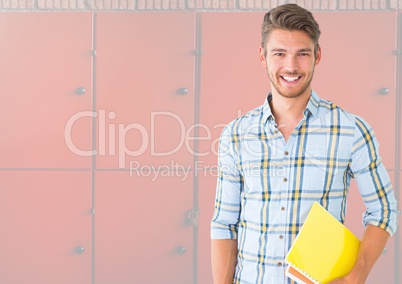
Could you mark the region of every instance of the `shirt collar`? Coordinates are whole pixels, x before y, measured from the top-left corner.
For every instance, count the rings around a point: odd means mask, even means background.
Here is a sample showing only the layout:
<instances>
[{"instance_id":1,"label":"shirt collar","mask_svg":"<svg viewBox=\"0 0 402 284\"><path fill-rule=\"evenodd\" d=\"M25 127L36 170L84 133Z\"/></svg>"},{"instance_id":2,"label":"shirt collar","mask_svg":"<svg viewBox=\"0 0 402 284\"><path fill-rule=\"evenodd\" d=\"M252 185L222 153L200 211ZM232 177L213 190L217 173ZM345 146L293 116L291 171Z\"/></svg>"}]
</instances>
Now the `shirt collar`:
<instances>
[{"instance_id":1,"label":"shirt collar","mask_svg":"<svg viewBox=\"0 0 402 284\"><path fill-rule=\"evenodd\" d=\"M273 94L269 93L266 98L263 107L263 122L265 123L268 119L272 120L274 119L269 103L272 99L272 95Z\"/></svg>"},{"instance_id":2,"label":"shirt collar","mask_svg":"<svg viewBox=\"0 0 402 284\"><path fill-rule=\"evenodd\" d=\"M313 91L312 89L310 98L306 107L305 114L307 116L309 112L312 116L316 117L318 112L319 103L321 99L320 98L314 90Z\"/></svg>"},{"instance_id":3,"label":"shirt collar","mask_svg":"<svg viewBox=\"0 0 402 284\"><path fill-rule=\"evenodd\" d=\"M304 113L307 117L308 115L317 116L319 103L321 99L320 98L314 90L312 90L311 93L308 103L304 112ZM269 93L266 98L263 107L263 119L264 123L269 119L274 119L269 103L272 99L272 95L273 94Z\"/></svg>"}]
</instances>

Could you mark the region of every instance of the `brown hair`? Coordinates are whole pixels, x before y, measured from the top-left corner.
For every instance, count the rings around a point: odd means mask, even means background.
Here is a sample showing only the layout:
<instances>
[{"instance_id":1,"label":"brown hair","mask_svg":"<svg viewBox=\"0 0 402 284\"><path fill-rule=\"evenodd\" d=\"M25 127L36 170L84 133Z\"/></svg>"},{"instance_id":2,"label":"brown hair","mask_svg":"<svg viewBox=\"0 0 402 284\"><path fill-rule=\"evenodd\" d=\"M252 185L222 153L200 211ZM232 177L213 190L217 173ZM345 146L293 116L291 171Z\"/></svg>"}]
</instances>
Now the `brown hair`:
<instances>
[{"instance_id":1,"label":"brown hair","mask_svg":"<svg viewBox=\"0 0 402 284\"><path fill-rule=\"evenodd\" d=\"M314 52L316 56L319 45L319 38L321 33L318 24L314 18L311 12L295 4L286 4L277 7L271 10L265 14L263 22L261 31L262 35L262 41L261 45L265 50L265 45L268 37L271 31L275 29L279 29L291 31L296 30L303 31L307 33L309 37L313 40L314 44Z\"/></svg>"}]
</instances>

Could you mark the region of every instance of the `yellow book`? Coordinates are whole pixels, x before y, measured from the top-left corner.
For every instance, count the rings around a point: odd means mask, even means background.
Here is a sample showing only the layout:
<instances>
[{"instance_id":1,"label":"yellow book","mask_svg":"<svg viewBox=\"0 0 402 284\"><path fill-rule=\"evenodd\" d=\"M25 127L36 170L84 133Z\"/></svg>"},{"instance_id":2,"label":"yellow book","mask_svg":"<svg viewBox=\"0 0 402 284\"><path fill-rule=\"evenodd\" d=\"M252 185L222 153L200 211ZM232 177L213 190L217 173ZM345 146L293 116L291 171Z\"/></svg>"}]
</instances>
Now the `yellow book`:
<instances>
[{"instance_id":1,"label":"yellow book","mask_svg":"<svg viewBox=\"0 0 402 284\"><path fill-rule=\"evenodd\" d=\"M297 282L308 284L313 283L318 284L323 283L327 283L337 278L347 275L353 267L356 261L357 255L360 245L360 240L348 229L317 202L314 203L301 229L287 255L285 259L288 264L286 275Z\"/></svg>"}]
</instances>

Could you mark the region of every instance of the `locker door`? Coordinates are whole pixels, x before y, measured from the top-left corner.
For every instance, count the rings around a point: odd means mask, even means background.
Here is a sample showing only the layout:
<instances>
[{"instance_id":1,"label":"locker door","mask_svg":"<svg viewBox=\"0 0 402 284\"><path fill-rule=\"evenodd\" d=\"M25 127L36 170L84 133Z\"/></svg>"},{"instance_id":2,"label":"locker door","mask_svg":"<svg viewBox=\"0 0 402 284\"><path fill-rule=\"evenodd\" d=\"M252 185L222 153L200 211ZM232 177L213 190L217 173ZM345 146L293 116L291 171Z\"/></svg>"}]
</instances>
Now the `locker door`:
<instances>
[{"instance_id":1,"label":"locker door","mask_svg":"<svg viewBox=\"0 0 402 284\"><path fill-rule=\"evenodd\" d=\"M202 47L203 54L201 60L201 93L199 105L200 123L206 125L212 135L211 139L199 142L201 153L210 154L202 159L211 164L215 164L216 158L217 143L211 144L220 134L224 125L239 116L258 106L263 104L270 87L266 71L259 64L259 47L261 42L260 29L263 13L201 13Z\"/></svg>"},{"instance_id":2,"label":"locker door","mask_svg":"<svg viewBox=\"0 0 402 284\"><path fill-rule=\"evenodd\" d=\"M92 17L90 13L0 13L0 94L0 104L2 108L0 115L0 129L2 129L2 138L0 142L0 168L91 168L91 157L85 153L91 150L91 116L90 118L92 92L91 87L91 61Z\"/></svg>"},{"instance_id":3,"label":"locker door","mask_svg":"<svg viewBox=\"0 0 402 284\"><path fill-rule=\"evenodd\" d=\"M199 140L199 151L203 156L198 157L197 166L198 191L200 212L198 247L198 283L212 283L212 279L210 259L210 223L212 216L215 194L217 171L216 173L218 139L225 125L230 121L256 107L263 104L270 87L268 78L265 69L259 64L259 47L261 42L260 27L264 13L201 13L200 17L202 30L201 85L201 93L199 103L200 122L210 134L210 139ZM207 137L207 131L201 130L199 135Z\"/></svg>"},{"instance_id":4,"label":"locker door","mask_svg":"<svg viewBox=\"0 0 402 284\"><path fill-rule=\"evenodd\" d=\"M192 141L186 138L186 133L191 130L194 118L194 13L187 13L97 13L96 43L97 55L96 61L97 111L98 115L97 126L97 168L138 168L142 165L169 165L173 161L187 165L192 164Z\"/></svg>"},{"instance_id":5,"label":"locker door","mask_svg":"<svg viewBox=\"0 0 402 284\"><path fill-rule=\"evenodd\" d=\"M0 248L1 252L0 265L0 283L19 284L31 283L36 284L72 284L91 284L91 210L91 173L87 172L26 171L0 171L0 223L2 230L0 237Z\"/></svg>"},{"instance_id":6,"label":"locker door","mask_svg":"<svg viewBox=\"0 0 402 284\"><path fill-rule=\"evenodd\" d=\"M354 12L352 13L315 13L316 18L320 25L322 33L321 42L323 58L316 69L313 85L321 96L333 101L348 111L362 116L374 129L380 144L380 153L386 166L393 178L396 159L395 160L396 94L396 42L397 12L380 12L370 13ZM370 274L367 284L384 283L395 283L395 236L389 240L386 253L382 255ZM351 189L347 224L362 235L360 212L364 210L362 203L356 203L359 197L353 197L357 191L354 185ZM394 184L394 189L398 190Z\"/></svg>"},{"instance_id":7,"label":"locker door","mask_svg":"<svg viewBox=\"0 0 402 284\"><path fill-rule=\"evenodd\" d=\"M316 68L315 77L312 84L321 97L331 100L348 111L362 116L374 129L381 146L380 153L387 168L392 169L395 164L395 152L396 90L396 76L395 72L396 60L396 34L397 12L377 12L373 13L354 12L350 13L314 13L322 32L321 43L322 51L322 60Z\"/></svg>"},{"instance_id":8,"label":"locker door","mask_svg":"<svg viewBox=\"0 0 402 284\"><path fill-rule=\"evenodd\" d=\"M154 172L150 171L137 172L133 171L97 171L95 182L96 187L95 200L96 207L95 228L95 284L101 284L117 283L121 284L142 283L166 283L185 284L192 283L193 271L193 231L187 220L188 214L193 202L193 184L192 173L186 178L183 172L170 171L167 169L160 172L163 176L156 176Z\"/></svg>"}]
</instances>

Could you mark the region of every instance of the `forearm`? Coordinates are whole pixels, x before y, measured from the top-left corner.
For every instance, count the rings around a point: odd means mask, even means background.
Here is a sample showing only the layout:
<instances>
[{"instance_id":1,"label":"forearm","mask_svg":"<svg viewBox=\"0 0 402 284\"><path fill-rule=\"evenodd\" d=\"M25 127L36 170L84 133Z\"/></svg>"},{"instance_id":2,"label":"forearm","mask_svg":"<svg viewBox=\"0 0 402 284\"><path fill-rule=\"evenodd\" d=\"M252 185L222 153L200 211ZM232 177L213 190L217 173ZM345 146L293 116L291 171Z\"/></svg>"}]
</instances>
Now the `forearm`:
<instances>
[{"instance_id":1,"label":"forearm","mask_svg":"<svg viewBox=\"0 0 402 284\"><path fill-rule=\"evenodd\" d=\"M349 277L353 279L360 280L355 283L365 283L366 280L370 271L381 254L382 253L389 238L389 234L384 230L380 228L374 226L368 225L362 240L361 243L356 263L354 267L351 272Z\"/></svg>"},{"instance_id":2,"label":"forearm","mask_svg":"<svg viewBox=\"0 0 402 284\"><path fill-rule=\"evenodd\" d=\"M211 253L212 269L214 284L232 284L234 276L237 259L237 239L224 239L220 240L212 239L211 242Z\"/></svg>"},{"instance_id":3,"label":"forearm","mask_svg":"<svg viewBox=\"0 0 402 284\"><path fill-rule=\"evenodd\" d=\"M352 284L364 284L368 276L370 271L381 254L382 253L389 238L389 234L384 230L380 228L370 225L368 225L362 240L356 262L353 268L349 274L345 278L334 280L331 284L339 284L343 283Z\"/></svg>"}]
</instances>

